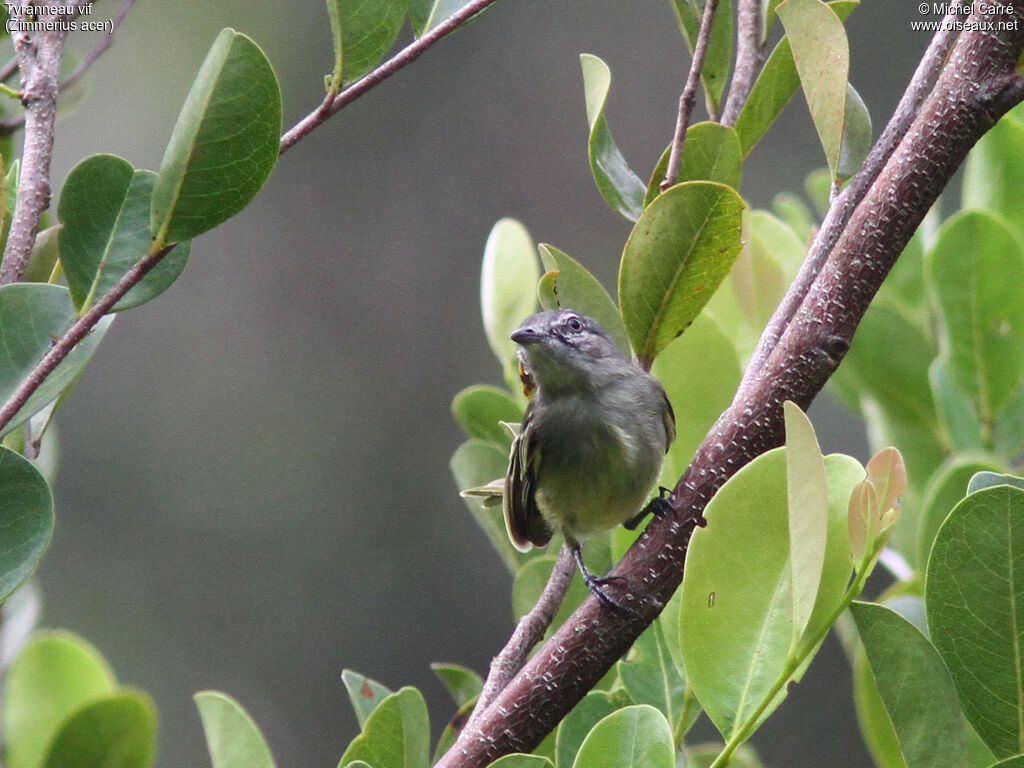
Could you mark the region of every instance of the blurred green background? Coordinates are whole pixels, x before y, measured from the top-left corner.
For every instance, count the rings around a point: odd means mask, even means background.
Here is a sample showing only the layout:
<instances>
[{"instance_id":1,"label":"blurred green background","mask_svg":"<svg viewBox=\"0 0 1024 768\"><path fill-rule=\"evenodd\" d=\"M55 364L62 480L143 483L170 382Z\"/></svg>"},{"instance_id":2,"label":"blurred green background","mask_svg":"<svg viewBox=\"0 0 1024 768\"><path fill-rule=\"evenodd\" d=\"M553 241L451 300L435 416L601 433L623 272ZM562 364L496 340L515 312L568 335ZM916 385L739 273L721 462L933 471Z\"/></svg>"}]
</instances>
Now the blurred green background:
<instances>
[{"instance_id":1,"label":"blurred green background","mask_svg":"<svg viewBox=\"0 0 1024 768\"><path fill-rule=\"evenodd\" d=\"M489 228L501 216L519 217L537 240L552 243L579 258L611 287L628 224L606 209L589 176L579 52L603 56L614 74L607 118L622 150L643 177L671 137L687 57L668 0L501 0L495 8L337 116L285 155L264 191L241 215L195 243L185 276L161 299L118 319L60 418L63 461L57 486L58 522L54 542L39 571L47 624L81 632L107 655L123 682L151 691L161 712L160 766L208 765L192 692L213 686L236 696L262 725L281 766L333 766L356 729L339 674L351 667L394 687L415 683L428 695L436 731L452 710L428 663L456 661L483 671L511 629L510 578L459 500L446 463L462 437L449 414L450 397L466 384L501 381L479 322L479 260ZM178 109L217 30L230 25L256 38L274 64L284 91L286 128L319 103L332 58L325 11L321 0L191 0L187 3L139 2L94 70L86 101L59 123L53 177L56 191L72 165L90 152L119 153L138 167L157 168ZM860 767L869 763L856 730L845 663L832 639L804 681L753 741L769 765ZM853 55L852 78L881 129L929 39L909 30L917 5L867 0L849 21ZM800 189L805 175L824 161L800 96L749 160L742 191L753 206L767 206L776 191ZM823 448L865 456L862 426L826 403L812 410ZM100 40L95 33L77 33L68 44L82 56ZM103 0L93 18L113 17L119 5Z\"/></svg>"}]
</instances>

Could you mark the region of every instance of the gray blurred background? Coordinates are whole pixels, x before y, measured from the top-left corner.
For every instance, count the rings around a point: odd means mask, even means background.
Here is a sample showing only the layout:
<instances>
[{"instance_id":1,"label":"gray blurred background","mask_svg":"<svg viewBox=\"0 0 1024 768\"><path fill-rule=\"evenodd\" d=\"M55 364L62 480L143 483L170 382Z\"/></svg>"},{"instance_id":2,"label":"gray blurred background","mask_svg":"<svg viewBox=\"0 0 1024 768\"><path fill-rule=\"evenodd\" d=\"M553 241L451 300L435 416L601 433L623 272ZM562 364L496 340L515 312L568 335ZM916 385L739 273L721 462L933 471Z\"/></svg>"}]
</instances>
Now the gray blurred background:
<instances>
[{"instance_id":1,"label":"gray blurred background","mask_svg":"<svg viewBox=\"0 0 1024 768\"><path fill-rule=\"evenodd\" d=\"M608 113L609 125L634 168L644 177L668 142L688 61L668 0L501 0L494 9L341 113L285 155L266 188L242 214L196 242L185 276L161 298L118 319L60 418L63 460L57 489L58 523L54 541L38 572L45 594L45 624L79 631L106 654L122 681L153 693L161 715L160 766L209 765L191 694L203 688L221 688L239 699L262 725L281 766L334 766L356 728L339 675L348 666L395 687L414 683L427 695L436 732L452 711L428 664L453 660L483 671L511 629L510 578L463 507L448 471L448 458L463 438L448 413L451 396L466 384L501 381L479 322L479 260L489 228L501 216L519 217L536 237L574 254L611 286L629 224L606 209L590 178L578 53L604 57L614 75ZM218 29L232 25L261 43L283 83L286 127L318 104L332 57L322 0L139 2L92 73L92 91L59 125L53 177L56 191L72 165L90 152L119 153L138 167L158 168L176 113ZM753 740L769 766L863 766L869 763L856 730L845 663L832 639L800 686ZM853 80L881 129L928 41L908 28L917 4L870 1L852 15ZM748 162L741 190L753 206L767 206L777 190L797 190L823 157L799 96ZM865 455L861 425L821 403L813 413L824 448ZM78 32L69 45L83 55L99 36ZM115 16L118 4L104 0L93 17Z\"/></svg>"}]
</instances>

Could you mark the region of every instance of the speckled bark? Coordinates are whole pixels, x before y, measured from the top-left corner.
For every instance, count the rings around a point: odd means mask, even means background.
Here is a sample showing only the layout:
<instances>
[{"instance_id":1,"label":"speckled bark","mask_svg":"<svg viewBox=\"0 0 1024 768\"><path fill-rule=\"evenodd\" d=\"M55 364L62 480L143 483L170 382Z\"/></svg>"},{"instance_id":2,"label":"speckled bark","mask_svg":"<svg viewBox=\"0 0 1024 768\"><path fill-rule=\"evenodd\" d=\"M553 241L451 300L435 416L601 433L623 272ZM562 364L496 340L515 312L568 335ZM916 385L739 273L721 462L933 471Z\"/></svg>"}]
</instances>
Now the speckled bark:
<instances>
[{"instance_id":1,"label":"speckled bark","mask_svg":"<svg viewBox=\"0 0 1024 768\"><path fill-rule=\"evenodd\" d=\"M37 32L16 32L12 35L17 58L22 74L22 99L25 109L25 137L17 199L0 272L0 285L19 281L24 273L37 235L42 214L49 206L51 193L49 175L54 139L59 71L66 30Z\"/></svg>"},{"instance_id":2,"label":"speckled bark","mask_svg":"<svg viewBox=\"0 0 1024 768\"><path fill-rule=\"evenodd\" d=\"M1024 47L1024 6L1017 3L1011 16L991 17L1017 20L1017 30L963 32L935 87L908 131L849 219L825 263L757 375L745 382L733 403L712 429L674 493L675 519L655 520L613 571L624 580L615 597L635 609L631 615L603 610L593 598L586 601L488 708L475 729L467 730L438 765L444 768L481 768L505 753L532 750L630 646L661 609L681 581L684 558L696 517L723 482L751 459L783 442L782 404L787 398L806 408L840 362L871 299L911 235L975 142L999 117L1024 98L1024 79L1014 68Z\"/></svg>"}]
</instances>

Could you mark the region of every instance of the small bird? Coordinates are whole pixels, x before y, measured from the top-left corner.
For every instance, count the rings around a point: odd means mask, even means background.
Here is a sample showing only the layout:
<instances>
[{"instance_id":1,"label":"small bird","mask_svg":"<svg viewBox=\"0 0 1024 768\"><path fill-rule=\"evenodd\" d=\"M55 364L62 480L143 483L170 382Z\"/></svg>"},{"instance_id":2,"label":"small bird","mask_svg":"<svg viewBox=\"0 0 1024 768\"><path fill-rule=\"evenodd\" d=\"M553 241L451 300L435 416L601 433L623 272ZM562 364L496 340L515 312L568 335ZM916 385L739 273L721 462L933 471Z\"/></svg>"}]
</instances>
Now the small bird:
<instances>
[{"instance_id":1,"label":"small bird","mask_svg":"<svg viewBox=\"0 0 1024 768\"><path fill-rule=\"evenodd\" d=\"M675 415L659 380L632 363L593 318L565 308L531 315L512 334L525 383L536 388L512 447L501 500L511 543L521 551L546 545L556 531L562 533L589 590L606 607L619 607L601 587L613 579L596 577L585 567L580 546L587 535L623 524L634 529L648 513L663 514L670 505L660 494L646 507L642 506L660 473L664 456L675 436Z\"/></svg>"}]
</instances>

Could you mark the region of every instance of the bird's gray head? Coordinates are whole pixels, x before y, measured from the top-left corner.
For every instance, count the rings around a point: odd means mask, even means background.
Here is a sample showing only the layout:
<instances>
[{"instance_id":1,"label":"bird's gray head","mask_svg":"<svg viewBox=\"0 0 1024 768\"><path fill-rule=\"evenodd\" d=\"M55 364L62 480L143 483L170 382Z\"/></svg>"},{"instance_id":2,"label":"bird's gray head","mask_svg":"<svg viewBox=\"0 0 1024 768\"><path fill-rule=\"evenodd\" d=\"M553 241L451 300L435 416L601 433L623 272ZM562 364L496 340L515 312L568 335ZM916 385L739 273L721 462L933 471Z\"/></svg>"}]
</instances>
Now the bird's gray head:
<instances>
[{"instance_id":1,"label":"bird's gray head","mask_svg":"<svg viewBox=\"0 0 1024 768\"><path fill-rule=\"evenodd\" d=\"M568 309L544 311L527 317L517 329L511 333L511 339L520 346L519 355L542 391L589 389L602 383L603 377L615 375L630 363L607 332L591 317Z\"/></svg>"}]
</instances>

